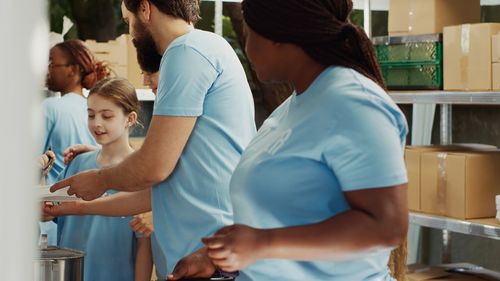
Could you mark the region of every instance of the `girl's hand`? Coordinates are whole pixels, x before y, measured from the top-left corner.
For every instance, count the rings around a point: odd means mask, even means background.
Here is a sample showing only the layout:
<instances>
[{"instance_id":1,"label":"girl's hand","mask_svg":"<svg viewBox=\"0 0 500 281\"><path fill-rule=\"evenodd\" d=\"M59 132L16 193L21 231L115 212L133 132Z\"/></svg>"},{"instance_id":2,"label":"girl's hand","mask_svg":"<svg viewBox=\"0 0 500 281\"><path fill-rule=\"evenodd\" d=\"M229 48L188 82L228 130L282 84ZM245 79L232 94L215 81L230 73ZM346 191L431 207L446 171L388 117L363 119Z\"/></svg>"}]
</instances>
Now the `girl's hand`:
<instances>
[{"instance_id":1,"label":"girl's hand","mask_svg":"<svg viewBox=\"0 0 500 281\"><path fill-rule=\"evenodd\" d=\"M45 212L45 209L46 207L49 208L53 206L54 206L52 202L44 202L42 203L41 204L41 216L40 220L41 222L45 222L53 220L55 217Z\"/></svg>"},{"instance_id":2,"label":"girl's hand","mask_svg":"<svg viewBox=\"0 0 500 281\"><path fill-rule=\"evenodd\" d=\"M268 248L269 242L267 231L253 228L243 225L232 225L221 229L212 237L202 239L208 250L207 255L217 267L225 271L230 272L240 270L255 262L257 260L265 257L265 252Z\"/></svg>"},{"instance_id":3,"label":"girl's hand","mask_svg":"<svg viewBox=\"0 0 500 281\"><path fill-rule=\"evenodd\" d=\"M149 212L145 213L134 216L130 223L131 229L135 232L141 233L144 237L149 237L154 230L153 223L152 212Z\"/></svg>"},{"instance_id":4,"label":"girl's hand","mask_svg":"<svg viewBox=\"0 0 500 281\"><path fill-rule=\"evenodd\" d=\"M58 205L54 205L50 202L45 202L45 205L43 207L43 218L55 217L67 215L83 215L83 204L86 204L82 201L70 201L68 202L63 202Z\"/></svg>"},{"instance_id":5,"label":"girl's hand","mask_svg":"<svg viewBox=\"0 0 500 281\"><path fill-rule=\"evenodd\" d=\"M173 272L167 278L167 280L179 280L183 278L207 278L211 277L214 273L216 269L214 265L208 257L207 255L206 248L203 248L181 259L176 265Z\"/></svg>"},{"instance_id":6,"label":"girl's hand","mask_svg":"<svg viewBox=\"0 0 500 281\"><path fill-rule=\"evenodd\" d=\"M64 160L65 165L67 165L78 155L82 153L93 151L99 149L96 147L91 145L81 144L75 144L77 145L73 145L68 148L63 152Z\"/></svg>"}]
</instances>

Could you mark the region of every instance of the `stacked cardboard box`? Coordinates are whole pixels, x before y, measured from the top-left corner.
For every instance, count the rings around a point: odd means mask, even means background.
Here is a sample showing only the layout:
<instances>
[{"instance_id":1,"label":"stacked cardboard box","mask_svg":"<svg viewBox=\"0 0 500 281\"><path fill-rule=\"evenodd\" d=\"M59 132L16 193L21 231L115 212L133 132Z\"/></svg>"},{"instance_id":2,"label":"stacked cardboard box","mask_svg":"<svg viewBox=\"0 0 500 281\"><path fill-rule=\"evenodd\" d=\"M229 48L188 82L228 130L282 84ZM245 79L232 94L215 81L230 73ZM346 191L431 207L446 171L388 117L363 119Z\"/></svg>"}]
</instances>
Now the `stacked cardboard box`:
<instances>
[{"instance_id":1,"label":"stacked cardboard box","mask_svg":"<svg viewBox=\"0 0 500 281\"><path fill-rule=\"evenodd\" d=\"M405 150L405 160L408 176L408 208L413 211L421 211L421 175L422 163L421 158L422 154L426 152L439 151L447 151L456 148L451 146L407 146Z\"/></svg>"},{"instance_id":2,"label":"stacked cardboard box","mask_svg":"<svg viewBox=\"0 0 500 281\"><path fill-rule=\"evenodd\" d=\"M136 88L144 88L143 81L140 68L137 61L137 55L136 50L132 43L130 35L124 34L115 40L104 42L97 42L93 40L88 40L84 42L94 54L98 60L106 62L110 68L114 76L127 78Z\"/></svg>"},{"instance_id":3,"label":"stacked cardboard box","mask_svg":"<svg viewBox=\"0 0 500 281\"><path fill-rule=\"evenodd\" d=\"M493 82L492 86L493 90L500 90L500 32L496 35L492 36L492 66Z\"/></svg>"},{"instance_id":4,"label":"stacked cardboard box","mask_svg":"<svg viewBox=\"0 0 500 281\"><path fill-rule=\"evenodd\" d=\"M455 151L453 152L429 152L423 153L421 160L421 211L428 213L447 216L459 219L469 219L494 217L496 214L495 195L500 194L500 173L498 173L498 167L500 167L500 151L465 151L459 152Z\"/></svg>"},{"instance_id":5,"label":"stacked cardboard box","mask_svg":"<svg viewBox=\"0 0 500 281\"><path fill-rule=\"evenodd\" d=\"M494 146L469 144L468 145L432 146L408 146L405 151L405 160L408 172L408 205L410 210L464 219L490 217L495 216L495 195L500 193L500 175L493 170L500 165L500 153Z\"/></svg>"},{"instance_id":6,"label":"stacked cardboard box","mask_svg":"<svg viewBox=\"0 0 500 281\"><path fill-rule=\"evenodd\" d=\"M445 26L456 25L467 23L475 23L480 22L480 0L391 0L389 10L389 36L414 35L438 33L442 33Z\"/></svg>"},{"instance_id":7,"label":"stacked cardboard box","mask_svg":"<svg viewBox=\"0 0 500 281\"><path fill-rule=\"evenodd\" d=\"M145 138L143 137L131 137L130 139L129 137L129 142L132 148L136 150L139 150L141 147L143 143Z\"/></svg>"},{"instance_id":8,"label":"stacked cardboard box","mask_svg":"<svg viewBox=\"0 0 500 281\"><path fill-rule=\"evenodd\" d=\"M480 24L464 25L445 27L444 32L443 44L444 50L444 90L492 90L493 86L492 61L493 61L492 50L492 36L500 32L500 23L484 23Z\"/></svg>"}]
</instances>

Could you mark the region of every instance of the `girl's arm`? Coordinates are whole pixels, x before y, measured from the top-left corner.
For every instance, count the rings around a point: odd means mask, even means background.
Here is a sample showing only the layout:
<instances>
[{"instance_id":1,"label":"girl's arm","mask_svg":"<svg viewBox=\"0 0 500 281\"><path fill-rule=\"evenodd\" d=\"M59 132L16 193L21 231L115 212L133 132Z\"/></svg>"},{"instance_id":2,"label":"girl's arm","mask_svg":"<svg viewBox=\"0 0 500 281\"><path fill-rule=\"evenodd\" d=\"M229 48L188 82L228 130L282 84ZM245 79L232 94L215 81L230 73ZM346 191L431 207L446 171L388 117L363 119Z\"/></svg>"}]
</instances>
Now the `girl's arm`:
<instances>
[{"instance_id":1,"label":"girl's arm","mask_svg":"<svg viewBox=\"0 0 500 281\"><path fill-rule=\"evenodd\" d=\"M61 203L62 204L56 206L46 205L44 208L44 215L49 216L76 215L92 215L115 216L129 216L151 211L151 188L135 192L120 192L110 196L102 197L93 201L85 201L81 200Z\"/></svg>"},{"instance_id":2,"label":"girl's arm","mask_svg":"<svg viewBox=\"0 0 500 281\"><path fill-rule=\"evenodd\" d=\"M151 243L149 238L138 238L137 241L136 262L135 265L135 281L151 281L152 272L153 266Z\"/></svg>"}]
</instances>

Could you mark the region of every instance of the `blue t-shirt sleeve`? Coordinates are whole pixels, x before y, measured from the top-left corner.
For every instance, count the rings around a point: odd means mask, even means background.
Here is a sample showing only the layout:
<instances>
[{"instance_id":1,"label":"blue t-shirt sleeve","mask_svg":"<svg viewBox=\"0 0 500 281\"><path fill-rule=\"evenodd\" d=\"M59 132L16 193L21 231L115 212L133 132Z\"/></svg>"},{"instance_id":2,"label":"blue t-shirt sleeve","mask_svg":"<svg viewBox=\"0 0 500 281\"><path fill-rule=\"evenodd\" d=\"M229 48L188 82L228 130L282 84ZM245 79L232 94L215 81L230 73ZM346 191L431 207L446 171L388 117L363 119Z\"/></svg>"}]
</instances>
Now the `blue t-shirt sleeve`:
<instances>
[{"instance_id":1,"label":"blue t-shirt sleeve","mask_svg":"<svg viewBox=\"0 0 500 281\"><path fill-rule=\"evenodd\" d=\"M167 116L200 116L203 112L203 106L206 95L219 74L215 67L210 60L194 48L184 45L178 45L169 49L161 63L160 70L160 77L158 91L158 95L155 102L153 114Z\"/></svg>"},{"instance_id":2,"label":"blue t-shirt sleeve","mask_svg":"<svg viewBox=\"0 0 500 281\"><path fill-rule=\"evenodd\" d=\"M42 107L43 119L44 125L43 123L44 128L43 135L42 141L43 140L42 146L39 153L43 153L48 150L49 146L49 141L55 122L54 109L51 103L50 99L43 102Z\"/></svg>"},{"instance_id":3,"label":"blue t-shirt sleeve","mask_svg":"<svg viewBox=\"0 0 500 281\"><path fill-rule=\"evenodd\" d=\"M337 177L343 192L365 189L393 186L407 182L407 178L403 155L403 142L406 135L407 127L403 114L391 105L379 98L372 97L368 99L364 96L353 93L341 97L344 99L335 114L337 121L330 132L331 138L326 146L323 156L327 164L333 171Z\"/></svg>"}]
</instances>

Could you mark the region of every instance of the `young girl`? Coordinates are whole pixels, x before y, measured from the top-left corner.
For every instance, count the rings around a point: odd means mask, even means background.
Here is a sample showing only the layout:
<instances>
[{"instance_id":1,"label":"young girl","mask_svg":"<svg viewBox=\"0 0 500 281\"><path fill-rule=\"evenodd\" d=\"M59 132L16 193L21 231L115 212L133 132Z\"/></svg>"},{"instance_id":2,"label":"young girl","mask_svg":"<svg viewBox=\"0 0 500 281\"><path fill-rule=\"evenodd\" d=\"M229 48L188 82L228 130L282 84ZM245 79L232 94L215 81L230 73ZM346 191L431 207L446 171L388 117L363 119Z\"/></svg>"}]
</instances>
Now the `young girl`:
<instances>
[{"instance_id":1,"label":"young girl","mask_svg":"<svg viewBox=\"0 0 500 281\"><path fill-rule=\"evenodd\" d=\"M113 216L118 217L122 216L135 215L130 224L131 228L139 235L143 235L150 238L152 256L155 267L155 271L153 277L154 281L157 275L164 278L168 275L166 258L161 249L158 237L154 231L152 221L151 202L151 193L149 189L141 192L116 194L112 196L102 197L92 201L81 201L64 203L57 206L50 206L45 209L45 215L48 217L66 215L90 215ZM137 59L144 76L144 84L151 88L155 96L158 85L160 61L162 57L158 54L150 56L145 56L138 53ZM92 151L97 149L97 147L81 144L70 146L64 153L65 163L71 162L75 157L81 153ZM132 205L141 202L142 208L137 208Z\"/></svg>"},{"instance_id":2,"label":"young girl","mask_svg":"<svg viewBox=\"0 0 500 281\"><path fill-rule=\"evenodd\" d=\"M115 281L133 280L137 281L150 280L152 267L151 254L151 248L149 238L136 238L129 225L132 217L78 216L63 216L58 218L58 245L62 247L77 249L85 251L84 277L86 281ZM88 99L88 126L97 143L101 145L101 149L77 156L67 167L59 177L63 179L83 171L114 165L120 162L133 152L128 139L130 129L137 124L137 115L139 104L134 87L126 80L119 78L112 78L100 81L91 89ZM105 195L115 194L115 190L108 190Z\"/></svg>"}]
</instances>

